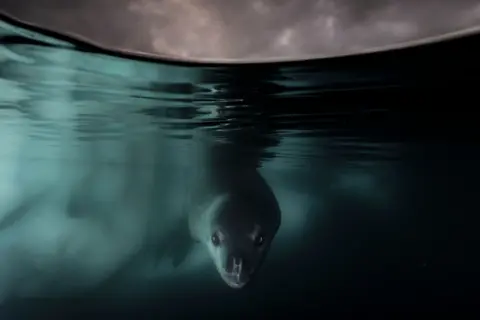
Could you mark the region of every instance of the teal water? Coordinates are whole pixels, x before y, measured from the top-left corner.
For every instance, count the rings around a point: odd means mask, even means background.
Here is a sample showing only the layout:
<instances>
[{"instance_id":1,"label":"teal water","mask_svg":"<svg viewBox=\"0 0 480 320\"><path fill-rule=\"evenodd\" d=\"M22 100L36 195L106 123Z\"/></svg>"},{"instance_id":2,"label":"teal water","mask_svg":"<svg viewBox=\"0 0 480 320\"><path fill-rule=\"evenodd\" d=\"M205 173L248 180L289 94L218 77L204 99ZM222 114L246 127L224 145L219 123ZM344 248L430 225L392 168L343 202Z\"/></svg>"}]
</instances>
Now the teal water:
<instances>
[{"instance_id":1,"label":"teal water","mask_svg":"<svg viewBox=\"0 0 480 320\"><path fill-rule=\"evenodd\" d=\"M6 19L0 26L0 299L9 315L20 313L27 317L50 310L62 315L87 309L113 312L146 310L166 317L228 314L257 316L342 305L344 310L360 304L417 303L426 299L463 299L477 278L474 248L478 242L472 217L477 210L479 148L476 115L472 108L479 65L475 57L478 52L477 36L432 46L376 55L286 64L228 66L181 64L119 56L31 29ZM266 260L254 282L242 291L232 290L221 281L205 249L198 245L177 269L168 258L158 259L159 244L169 239L171 227L176 224L188 195L191 170L202 165L193 137L201 131L217 143L230 143L222 161L244 160L258 169L276 194L282 213L282 224Z\"/></svg>"}]
</instances>

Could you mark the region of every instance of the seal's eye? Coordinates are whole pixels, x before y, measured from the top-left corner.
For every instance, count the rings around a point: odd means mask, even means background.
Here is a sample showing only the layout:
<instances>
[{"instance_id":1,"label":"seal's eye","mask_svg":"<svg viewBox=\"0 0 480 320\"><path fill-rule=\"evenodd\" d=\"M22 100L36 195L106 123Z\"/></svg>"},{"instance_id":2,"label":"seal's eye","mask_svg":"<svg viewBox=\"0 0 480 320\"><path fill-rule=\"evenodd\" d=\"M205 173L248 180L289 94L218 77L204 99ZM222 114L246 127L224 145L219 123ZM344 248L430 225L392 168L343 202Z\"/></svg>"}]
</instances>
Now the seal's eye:
<instances>
[{"instance_id":1,"label":"seal's eye","mask_svg":"<svg viewBox=\"0 0 480 320\"><path fill-rule=\"evenodd\" d=\"M254 245L258 247L262 246L264 242L264 237L260 234L261 235L257 235L254 240Z\"/></svg>"},{"instance_id":2,"label":"seal's eye","mask_svg":"<svg viewBox=\"0 0 480 320\"><path fill-rule=\"evenodd\" d=\"M220 245L220 238L217 232L216 232L212 235L211 240L213 245L216 246Z\"/></svg>"}]
</instances>

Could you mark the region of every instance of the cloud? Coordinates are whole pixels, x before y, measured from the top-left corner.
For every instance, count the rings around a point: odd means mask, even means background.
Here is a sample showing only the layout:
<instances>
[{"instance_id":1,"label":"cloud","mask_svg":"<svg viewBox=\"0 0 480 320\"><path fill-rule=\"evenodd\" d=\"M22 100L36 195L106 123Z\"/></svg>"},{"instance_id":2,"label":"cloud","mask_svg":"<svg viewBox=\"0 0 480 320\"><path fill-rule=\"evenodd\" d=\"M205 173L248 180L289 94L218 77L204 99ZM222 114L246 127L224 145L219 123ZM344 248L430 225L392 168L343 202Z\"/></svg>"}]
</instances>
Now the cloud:
<instances>
[{"instance_id":1,"label":"cloud","mask_svg":"<svg viewBox=\"0 0 480 320\"><path fill-rule=\"evenodd\" d=\"M4 9L22 18L59 30L78 34L110 47L164 55L173 55L189 59L259 59L276 57L280 59L300 58L304 56L326 56L350 53L410 41L480 25L480 7L477 0L432 0L416 1L412 0L394 1L367 0L355 2L348 0L312 0L296 1L274 0L225 1L217 0L88 0L77 2L71 6L65 6L63 1L53 0L39 0L26 4L27 0L8 1L1 5Z\"/></svg>"}]
</instances>

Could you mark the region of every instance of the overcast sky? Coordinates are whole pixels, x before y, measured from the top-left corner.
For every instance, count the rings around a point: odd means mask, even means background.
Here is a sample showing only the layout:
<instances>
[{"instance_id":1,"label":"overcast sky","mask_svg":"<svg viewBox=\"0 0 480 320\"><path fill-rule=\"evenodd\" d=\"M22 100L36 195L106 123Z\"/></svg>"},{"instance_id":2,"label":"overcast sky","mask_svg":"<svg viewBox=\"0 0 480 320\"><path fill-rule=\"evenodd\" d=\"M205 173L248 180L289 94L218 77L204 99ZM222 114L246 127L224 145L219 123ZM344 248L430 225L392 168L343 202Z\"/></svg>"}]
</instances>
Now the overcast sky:
<instances>
[{"instance_id":1,"label":"overcast sky","mask_svg":"<svg viewBox=\"0 0 480 320\"><path fill-rule=\"evenodd\" d=\"M280 59L289 59L312 55L323 56L352 53L367 49L428 37L480 25L480 0L262 0L65 0L1 0L0 8L16 17L60 31L75 33L108 47L137 51L178 56L189 59L259 59L276 57Z\"/></svg>"}]
</instances>

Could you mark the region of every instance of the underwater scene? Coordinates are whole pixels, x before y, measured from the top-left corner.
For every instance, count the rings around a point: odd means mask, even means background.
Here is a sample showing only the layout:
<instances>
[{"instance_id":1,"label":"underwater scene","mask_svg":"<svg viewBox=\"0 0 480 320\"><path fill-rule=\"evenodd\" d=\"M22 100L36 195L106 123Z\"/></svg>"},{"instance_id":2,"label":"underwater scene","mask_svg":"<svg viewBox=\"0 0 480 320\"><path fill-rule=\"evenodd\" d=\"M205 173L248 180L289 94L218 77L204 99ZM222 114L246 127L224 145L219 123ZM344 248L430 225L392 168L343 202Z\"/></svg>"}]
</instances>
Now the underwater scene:
<instances>
[{"instance_id":1,"label":"underwater scene","mask_svg":"<svg viewBox=\"0 0 480 320\"><path fill-rule=\"evenodd\" d=\"M473 303L478 292L478 233L480 154L478 115L479 35L471 35L420 46L345 57L283 63L207 64L156 60L110 52L0 16L0 38L0 315L1 319L80 318L165 318L302 316L307 313L347 313L358 310L438 308L442 306Z\"/></svg>"}]
</instances>

